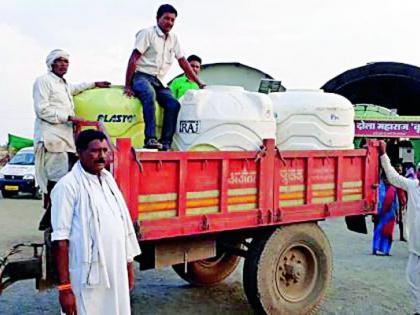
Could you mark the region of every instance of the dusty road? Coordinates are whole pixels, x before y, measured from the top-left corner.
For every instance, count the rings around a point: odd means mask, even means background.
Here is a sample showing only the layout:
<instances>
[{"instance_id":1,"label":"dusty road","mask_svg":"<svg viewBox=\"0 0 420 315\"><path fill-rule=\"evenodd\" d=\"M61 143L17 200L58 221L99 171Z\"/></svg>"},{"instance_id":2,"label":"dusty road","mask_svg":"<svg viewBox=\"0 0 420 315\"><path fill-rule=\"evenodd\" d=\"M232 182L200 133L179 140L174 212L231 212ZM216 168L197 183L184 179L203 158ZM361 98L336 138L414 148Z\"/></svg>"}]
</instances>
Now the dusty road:
<instances>
[{"instance_id":1,"label":"dusty road","mask_svg":"<svg viewBox=\"0 0 420 315\"><path fill-rule=\"evenodd\" d=\"M370 245L371 235L362 235L346 231L344 220L338 219L328 221L321 224L332 244L334 259L334 270L332 286L329 290L327 298L319 313L324 315L329 314L411 314L412 309L404 274L407 255L407 244L398 241L394 242L391 257L379 257L370 255ZM170 269L157 271L137 272L136 288L133 294L133 314L198 314L202 315L229 314L252 314L242 288L242 264L231 277L221 285L210 288L191 288ZM41 215L40 202L23 198L15 199L0 199L0 252L3 253L12 243L28 240L39 240L43 237L36 230L38 221ZM41 293L35 292L33 281L24 281L9 288L0 298L0 314L11 314L15 315L26 314L59 314L57 296L54 290Z\"/></svg>"}]
</instances>

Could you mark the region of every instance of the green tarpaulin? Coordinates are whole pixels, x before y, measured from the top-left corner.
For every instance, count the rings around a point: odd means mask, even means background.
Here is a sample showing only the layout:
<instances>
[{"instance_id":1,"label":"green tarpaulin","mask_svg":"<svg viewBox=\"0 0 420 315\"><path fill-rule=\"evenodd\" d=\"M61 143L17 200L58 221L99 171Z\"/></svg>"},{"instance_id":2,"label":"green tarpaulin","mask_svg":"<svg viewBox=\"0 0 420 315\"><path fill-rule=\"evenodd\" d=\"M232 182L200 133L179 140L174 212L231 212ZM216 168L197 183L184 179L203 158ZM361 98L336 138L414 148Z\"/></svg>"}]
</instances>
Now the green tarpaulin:
<instances>
[{"instance_id":1,"label":"green tarpaulin","mask_svg":"<svg viewBox=\"0 0 420 315\"><path fill-rule=\"evenodd\" d=\"M9 150L11 149L16 151L26 147L30 147L33 146L33 140L31 139L18 136L10 134L8 134L8 144Z\"/></svg>"}]
</instances>

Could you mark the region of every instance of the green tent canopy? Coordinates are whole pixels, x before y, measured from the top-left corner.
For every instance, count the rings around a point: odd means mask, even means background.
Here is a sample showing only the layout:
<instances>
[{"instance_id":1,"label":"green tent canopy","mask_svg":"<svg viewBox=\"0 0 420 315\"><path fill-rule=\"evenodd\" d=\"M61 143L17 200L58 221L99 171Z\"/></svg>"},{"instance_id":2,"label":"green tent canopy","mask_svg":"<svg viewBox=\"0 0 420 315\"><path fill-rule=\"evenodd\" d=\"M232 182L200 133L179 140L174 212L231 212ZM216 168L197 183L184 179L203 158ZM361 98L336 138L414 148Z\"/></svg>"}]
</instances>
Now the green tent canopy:
<instances>
[{"instance_id":1,"label":"green tent canopy","mask_svg":"<svg viewBox=\"0 0 420 315\"><path fill-rule=\"evenodd\" d=\"M33 146L33 140L31 139L18 136L10 134L8 134L8 144L9 150L11 149L17 151L23 148Z\"/></svg>"}]
</instances>

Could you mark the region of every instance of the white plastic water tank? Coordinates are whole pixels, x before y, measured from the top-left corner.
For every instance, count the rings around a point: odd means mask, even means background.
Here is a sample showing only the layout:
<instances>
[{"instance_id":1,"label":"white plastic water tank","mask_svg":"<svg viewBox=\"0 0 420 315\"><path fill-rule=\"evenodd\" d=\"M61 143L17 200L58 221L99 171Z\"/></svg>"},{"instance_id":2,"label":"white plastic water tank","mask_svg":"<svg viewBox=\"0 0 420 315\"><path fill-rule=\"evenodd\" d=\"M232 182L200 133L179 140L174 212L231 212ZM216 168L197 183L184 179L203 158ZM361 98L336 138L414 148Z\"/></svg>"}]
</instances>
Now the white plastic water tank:
<instances>
[{"instance_id":1,"label":"white plastic water tank","mask_svg":"<svg viewBox=\"0 0 420 315\"><path fill-rule=\"evenodd\" d=\"M259 93L247 91L237 86L209 86L202 90L191 90L186 93L181 100L181 109L178 117L177 128L174 138L174 148L183 151L189 150L200 151L208 151L221 150L230 151L257 150L265 138L275 139L276 124L271 100L267 95Z\"/></svg>"},{"instance_id":2,"label":"white plastic water tank","mask_svg":"<svg viewBox=\"0 0 420 315\"><path fill-rule=\"evenodd\" d=\"M354 127L354 108L350 101L339 95L331 93L326 93L321 90L289 90L285 92L274 93L268 94L272 101L276 118L277 129L276 134L276 141L277 145L280 150L322 150L353 149Z\"/></svg>"}]
</instances>

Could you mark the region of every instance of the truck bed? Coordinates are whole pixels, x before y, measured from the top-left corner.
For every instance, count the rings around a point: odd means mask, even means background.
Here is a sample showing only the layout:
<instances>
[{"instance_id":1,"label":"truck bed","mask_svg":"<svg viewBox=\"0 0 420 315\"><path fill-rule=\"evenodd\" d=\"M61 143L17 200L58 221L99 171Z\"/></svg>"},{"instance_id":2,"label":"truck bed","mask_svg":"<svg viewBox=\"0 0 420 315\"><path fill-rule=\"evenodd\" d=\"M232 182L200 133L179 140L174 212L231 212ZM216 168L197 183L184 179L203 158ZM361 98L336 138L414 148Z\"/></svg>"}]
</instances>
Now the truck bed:
<instances>
[{"instance_id":1,"label":"truck bed","mask_svg":"<svg viewBox=\"0 0 420 315\"><path fill-rule=\"evenodd\" d=\"M132 150L130 139L118 139L114 155L113 172L117 182L125 197L133 220L139 223L139 241L156 240L180 236L189 236L224 231L320 220L330 217L370 214L376 212L378 173L379 172L377 142L371 141L366 149L331 151L279 151L275 146L273 139L265 140L261 150L249 152L144 152Z\"/></svg>"}]
</instances>

